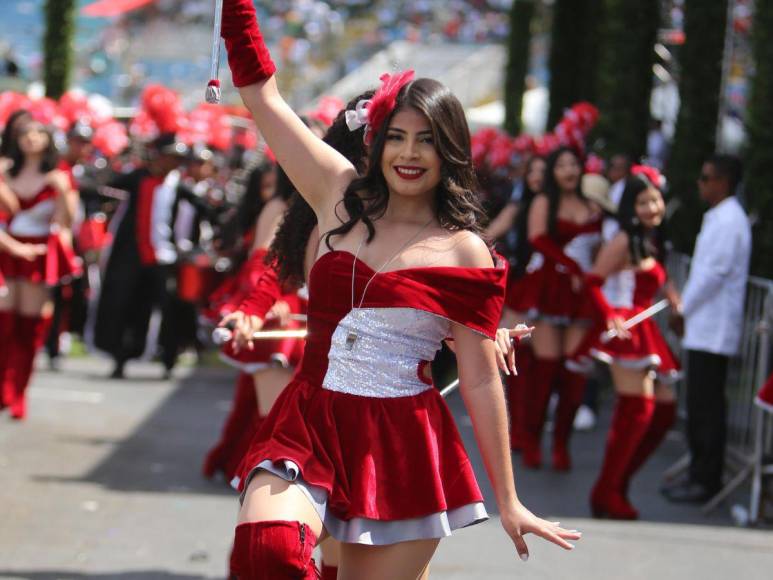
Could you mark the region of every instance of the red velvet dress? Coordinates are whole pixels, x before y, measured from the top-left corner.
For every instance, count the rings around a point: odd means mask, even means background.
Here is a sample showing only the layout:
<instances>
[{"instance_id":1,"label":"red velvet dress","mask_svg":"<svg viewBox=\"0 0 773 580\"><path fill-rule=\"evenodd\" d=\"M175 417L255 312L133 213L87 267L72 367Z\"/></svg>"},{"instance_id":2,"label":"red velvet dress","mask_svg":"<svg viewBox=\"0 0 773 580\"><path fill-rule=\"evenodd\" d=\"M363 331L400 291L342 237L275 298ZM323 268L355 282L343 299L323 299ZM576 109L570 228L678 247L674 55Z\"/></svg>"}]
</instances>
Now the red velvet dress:
<instances>
[{"instance_id":1,"label":"red velvet dress","mask_svg":"<svg viewBox=\"0 0 773 580\"><path fill-rule=\"evenodd\" d=\"M308 333L304 357L292 381L284 390L258 432L242 467L241 490L258 468L296 482L314 504L329 533L341 541L380 545L423 538L448 536L453 529L476 523L487 517L473 470L453 418L441 396L422 372L451 330L451 323L460 323L490 338L495 335L503 304L506 268L413 268L377 274L347 251L332 251L320 257L309 275L310 291ZM360 307L352 308L352 276L357 305L369 280L373 277Z\"/></svg>"},{"instance_id":2,"label":"red velvet dress","mask_svg":"<svg viewBox=\"0 0 773 580\"><path fill-rule=\"evenodd\" d=\"M556 262L535 250L526 269L526 273L518 286L519 294L511 299L517 310L527 312L529 320L544 320L553 324L566 325L573 322L590 320L594 317L592 307L584 291L575 291L572 286L572 275L567 267ZM591 269L596 251L601 243L601 217L581 225L562 219L557 220L557 232L554 240L568 258L576 262L583 272Z\"/></svg>"},{"instance_id":3,"label":"red velvet dress","mask_svg":"<svg viewBox=\"0 0 773 580\"><path fill-rule=\"evenodd\" d=\"M55 285L72 277L82 274L81 264L70 245L65 242L58 233L52 230L52 222L55 210L57 191L50 185L45 187L32 198L27 200L19 199L20 209L11 217L6 226L7 232L21 243L47 244L48 251L32 260L28 260L14 256L6 252L0 251L0 269L6 279L20 279L37 284Z\"/></svg>"},{"instance_id":4,"label":"red velvet dress","mask_svg":"<svg viewBox=\"0 0 773 580\"><path fill-rule=\"evenodd\" d=\"M661 333L657 324L653 318L649 318L630 329L631 339L620 340L616 338L605 344L598 343L591 350L591 354L602 361L634 369L655 369L660 380L670 382L679 377L680 365ZM616 314L626 320L653 305L655 297L665 283L667 275L662 265L656 261L653 267L646 270L624 270L609 277L603 288L604 295Z\"/></svg>"}]
</instances>

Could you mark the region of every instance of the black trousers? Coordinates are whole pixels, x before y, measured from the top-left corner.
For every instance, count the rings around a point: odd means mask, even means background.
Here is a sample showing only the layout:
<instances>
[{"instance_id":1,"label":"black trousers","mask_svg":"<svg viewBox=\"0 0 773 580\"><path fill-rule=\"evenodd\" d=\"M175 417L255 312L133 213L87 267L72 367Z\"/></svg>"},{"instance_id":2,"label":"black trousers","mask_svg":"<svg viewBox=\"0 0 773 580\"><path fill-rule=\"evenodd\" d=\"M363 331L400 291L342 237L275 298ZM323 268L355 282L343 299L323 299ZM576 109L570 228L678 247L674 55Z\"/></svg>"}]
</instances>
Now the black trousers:
<instances>
[{"instance_id":1,"label":"black trousers","mask_svg":"<svg viewBox=\"0 0 773 580\"><path fill-rule=\"evenodd\" d=\"M691 455L690 474L691 481L698 483L713 491L720 490L724 465L724 456L727 428L727 403L725 389L729 357L703 351L687 350L687 427L688 443Z\"/></svg>"}]
</instances>

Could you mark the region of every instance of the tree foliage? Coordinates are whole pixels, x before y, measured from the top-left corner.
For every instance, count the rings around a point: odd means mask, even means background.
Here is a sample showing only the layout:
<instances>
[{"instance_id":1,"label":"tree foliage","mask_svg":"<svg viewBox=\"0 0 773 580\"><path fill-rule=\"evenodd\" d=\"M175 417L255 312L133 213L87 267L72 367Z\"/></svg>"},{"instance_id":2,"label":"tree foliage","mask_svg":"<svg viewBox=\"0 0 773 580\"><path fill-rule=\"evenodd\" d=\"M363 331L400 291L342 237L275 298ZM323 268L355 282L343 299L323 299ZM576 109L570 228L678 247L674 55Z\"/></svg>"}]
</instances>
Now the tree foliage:
<instances>
[{"instance_id":1,"label":"tree foliage","mask_svg":"<svg viewBox=\"0 0 773 580\"><path fill-rule=\"evenodd\" d=\"M599 39L599 26L602 20L604 0L555 0L551 33L551 44L549 58L550 82L550 102L547 126L552 127L562 116L564 109L579 101L587 100L595 103L596 97L597 61L600 50Z\"/></svg>"},{"instance_id":2,"label":"tree foliage","mask_svg":"<svg viewBox=\"0 0 773 580\"><path fill-rule=\"evenodd\" d=\"M73 53L73 45L75 26L76 0L46 0L44 9L45 17L45 32L43 42L44 64L44 76L43 80L46 88L46 96L57 99L68 89L72 67Z\"/></svg>"},{"instance_id":3,"label":"tree foliage","mask_svg":"<svg viewBox=\"0 0 773 580\"><path fill-rule=\"evenodd\" d=\"M727 0L685 0L684 30L686 39L680 54L681 73L679 88L681 102L668 170L671 192L679 198L680 206L674 218L679 227L674 228L673 239L678 249L690 251L700 225L702 207L698 197L696 181L703 161L714 152L722 79L722 69L727 13Z\"/></svg>"},{"instance_id":4,"label":"tree foliage","mask_svg":"<svg viewBox=\"0 0 773 580\"><path fill-rule=\"evenodd\" d=\"M638 157L645 153L649 119L650 96L653 84L652 68L655 61L654 46L656 42L660 18L660 3L637 0L605 0L604 17L602 28L603 49L600 53L597 87L600 118L597 133L604 145L603 152L607 154L622 152Z\"/></svg>"},{"instance_id":5,"label":"tree foliage","mask_svg":"<svg viewBox=\"0 0 773 580\"><path fill-rule=\"evenodd\" d=\"M513 135L519 134L521 127L521 117L526 76L529 70L531 34L531 26L536 7L536 0L514 0L509 14L510 28L508 43L508 59L505 74L505 85L504 89L505 101L505 130Z\"/></svg>"},{"instance_id":6,"label":"tree foliage","mask_svg":"<svg viewBox=\"0 0 773 580\"><path fill-rule=\"evenodd\" d=\"M748 138L748 146L745 154L746 176L746 190L750 208L757 216L758 220L754 232L755 236L752 269L754 273L768 277L773 277L773 0L756 0L752 34L752 48L755 65L755 73L752 79L751 92L748 105L746 122Z\"/></svg>"}]
</instances>

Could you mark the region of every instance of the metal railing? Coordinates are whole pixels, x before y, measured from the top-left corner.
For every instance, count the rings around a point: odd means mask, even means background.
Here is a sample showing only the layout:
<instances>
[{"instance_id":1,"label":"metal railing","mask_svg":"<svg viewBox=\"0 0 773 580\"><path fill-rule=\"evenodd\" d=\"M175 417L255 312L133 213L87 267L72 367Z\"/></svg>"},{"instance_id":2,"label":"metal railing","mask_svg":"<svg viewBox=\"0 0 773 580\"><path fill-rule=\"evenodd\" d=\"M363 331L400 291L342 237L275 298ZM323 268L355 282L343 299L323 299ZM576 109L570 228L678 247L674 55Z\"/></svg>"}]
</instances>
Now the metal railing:
<instances>
[{"instance_id":1,"label":"metal railing","mask_svg":"<svg viewBox=\"0 0 773 580\"><path fill-rule=\"evenodd\" d=\"M754 398L769 374L771 357L770 344L771 323L773 319L773 280L750 276L747 288L740 353L731 359L728 371L726 394L728 403L727 424L726 470L727 477L725 487L702 507L705 514L713 511L734 491L743 484L754 472L755 458L759 452L755 445L758 422L765 420L765 415L755 411ZM689 271L690 259L687 255L673 253L669 258L667 266L671 280L681 289L684 285ZM689 456L684 456L666 472L665 477L670 480L689 466ZM658 319L675 352L680 352L681 348L676 337L666 329L667 314ZM680 388L679 393L680 416L686 416L686 389ZM759 498L752 497L752 505L759 502Z\"/></svg>"}]
</instances>

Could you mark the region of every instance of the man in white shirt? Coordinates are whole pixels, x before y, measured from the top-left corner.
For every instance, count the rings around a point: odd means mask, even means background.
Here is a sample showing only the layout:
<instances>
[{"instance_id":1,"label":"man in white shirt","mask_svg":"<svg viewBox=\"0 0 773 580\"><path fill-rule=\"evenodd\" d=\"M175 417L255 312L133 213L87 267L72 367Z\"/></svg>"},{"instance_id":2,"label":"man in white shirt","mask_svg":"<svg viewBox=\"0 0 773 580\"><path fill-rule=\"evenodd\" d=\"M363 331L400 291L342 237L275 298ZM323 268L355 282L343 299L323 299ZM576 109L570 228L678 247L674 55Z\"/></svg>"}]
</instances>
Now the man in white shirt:
<instances>
[{"instance_id":1,"label":"man in white shirt","mask_svg":"<svg viewBox=\"0 0 773 580\"><path fill-rule=\"evenodd\" d=\"M701 197L711 207L704 215L701 229L697 239L689 276L682 295L681 315L684 323L683 345L687 360L687 382L688 440L691 456L689 480L684 484L665 490L667 498L674 502L702 503L721 489L726 435L726 405L725 384L729 359L738 353L741 337L745 294L751 249L751 230L747 216L734 194L741 177L740 160L729 155L715 155L704 162L698 184Z\"/></svg>"}]
</instances>

